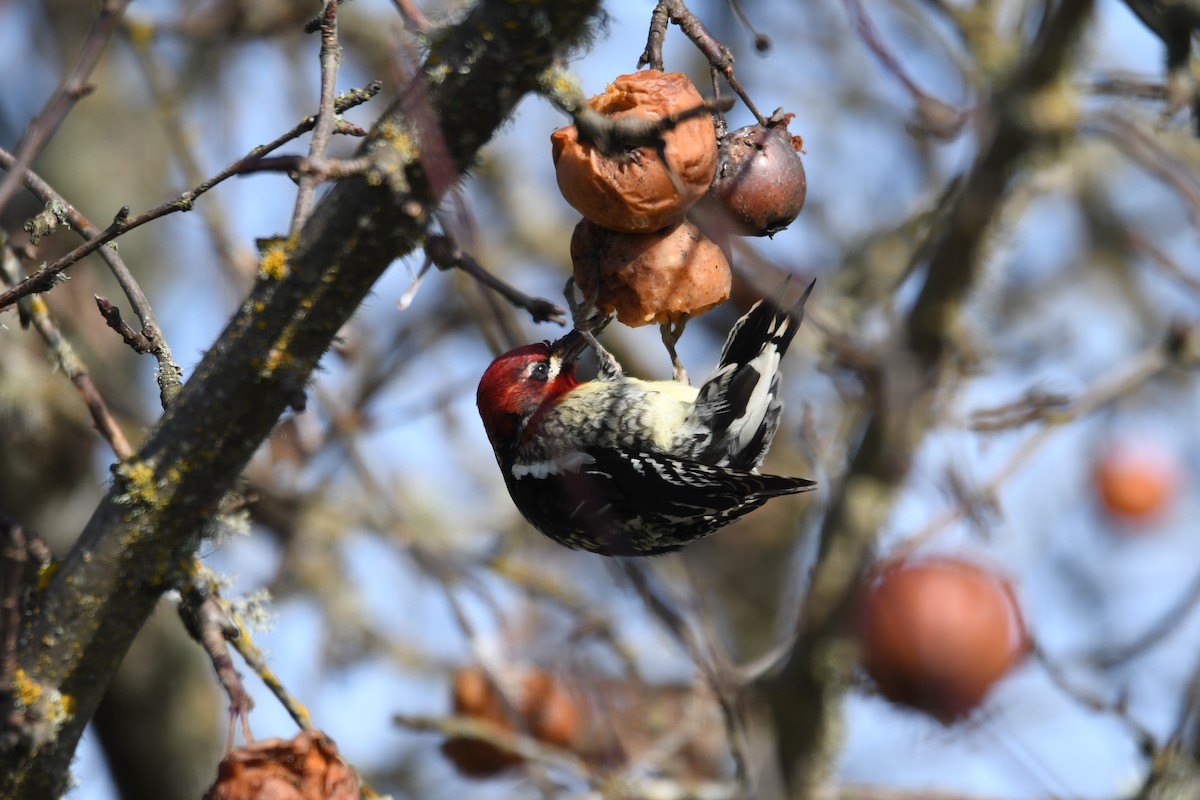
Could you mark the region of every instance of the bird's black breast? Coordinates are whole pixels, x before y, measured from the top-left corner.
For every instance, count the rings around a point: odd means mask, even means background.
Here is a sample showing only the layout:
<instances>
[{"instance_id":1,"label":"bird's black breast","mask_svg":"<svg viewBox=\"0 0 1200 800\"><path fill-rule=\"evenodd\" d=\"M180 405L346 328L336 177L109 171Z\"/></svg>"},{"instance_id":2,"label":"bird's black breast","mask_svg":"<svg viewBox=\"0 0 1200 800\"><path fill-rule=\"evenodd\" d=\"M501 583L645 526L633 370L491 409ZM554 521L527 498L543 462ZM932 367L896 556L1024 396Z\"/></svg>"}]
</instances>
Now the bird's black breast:
<instances>
[{"instance_id":1,"label":"bird's black breast","mask_svg":"<svg viewBox=\"0 0 1200 800\"><path fill-rule=\"evenodd\" d=\"M561 544L571 548L587 550L605 555L628 555L642 552L636 541L632 541L628 527L627 498L609 477L590 470L580 470L537 479L528 477L511 479L509 485L510 493L528 521L541 532Z\"/></svg>"}]
</instances>

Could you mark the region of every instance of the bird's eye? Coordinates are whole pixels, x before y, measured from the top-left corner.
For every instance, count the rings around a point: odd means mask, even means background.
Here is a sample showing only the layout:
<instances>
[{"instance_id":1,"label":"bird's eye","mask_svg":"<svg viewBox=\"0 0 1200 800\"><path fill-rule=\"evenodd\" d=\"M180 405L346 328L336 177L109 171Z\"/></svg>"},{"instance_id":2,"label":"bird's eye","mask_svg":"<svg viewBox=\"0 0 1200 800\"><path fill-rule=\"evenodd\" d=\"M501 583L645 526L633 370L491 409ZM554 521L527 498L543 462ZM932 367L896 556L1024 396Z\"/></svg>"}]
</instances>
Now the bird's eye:
<instances>
[{"instance_id":1,"label":"bird's eye","mask_svg":"<svg viewBox=\"0 0 1200 800\"><path fill-rule=\"evenodd\" d=\"M538 381L546 381L548 378L548 366L546 362L539 362L534 364L530 371L530 379Z\"/></svg>"}]
</instances>

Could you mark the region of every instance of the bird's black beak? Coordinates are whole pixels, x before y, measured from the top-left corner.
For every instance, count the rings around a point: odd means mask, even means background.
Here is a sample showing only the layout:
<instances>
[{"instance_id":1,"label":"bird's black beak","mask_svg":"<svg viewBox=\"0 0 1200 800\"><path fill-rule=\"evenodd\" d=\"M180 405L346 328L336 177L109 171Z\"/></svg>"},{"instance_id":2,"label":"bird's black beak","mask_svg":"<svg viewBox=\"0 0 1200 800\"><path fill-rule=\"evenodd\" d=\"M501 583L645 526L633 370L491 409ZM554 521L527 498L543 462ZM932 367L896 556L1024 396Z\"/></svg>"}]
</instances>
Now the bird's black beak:
<instances>
[{"instance_id":1,"label":"bird's black beak","mask_svg":"<svg viewBox=\"0 0 1200 800\"><path fill-rule=\"evenodd\" d=\"M573 364L587 346L587 341L578 330L573 329L551 345L551 353L562 361L563 367Z\"/></svg>"}]
</instances>

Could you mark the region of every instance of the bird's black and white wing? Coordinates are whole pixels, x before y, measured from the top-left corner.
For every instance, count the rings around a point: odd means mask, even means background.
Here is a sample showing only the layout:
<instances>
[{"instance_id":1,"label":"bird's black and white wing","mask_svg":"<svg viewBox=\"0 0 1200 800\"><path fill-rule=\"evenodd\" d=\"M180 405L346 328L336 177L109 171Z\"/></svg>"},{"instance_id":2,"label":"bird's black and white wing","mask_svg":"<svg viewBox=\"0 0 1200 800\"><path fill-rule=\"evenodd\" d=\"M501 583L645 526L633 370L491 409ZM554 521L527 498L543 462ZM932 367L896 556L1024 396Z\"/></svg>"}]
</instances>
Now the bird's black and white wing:
<instances>
[{"instance_id":1,"label":"bird's black and white wing","mask_svg":"<svg viewBox=\"0 0 1200 800\"><path fill-rule=\"evenodd\" d=\"M792 309L784 310L775 302L761 300L733 326L724 346L718 366L700 388L693 408L682 430L692 437L689 450L694 459L702 463L751 471L760 464L778 428L781 412L779 363L802 323L804 305L816 282L807 289Z\"/></svg>"},{"instance_id":2,"label":"bird's black and white wing","mask_svg":"<svg viewBox=\"0 0 1200 800\"><path fill-rule=\"evenodd\" d=\"M612 450L577 451L537 465L517 466L509 487L518 504L534 527L563 544L607 555L645 555L669 552L709 534L766 502L769 498L813 489L816 483L805 479L759 474L748 471L681 460L658 453Z\"/></svg>"}]
</instances>

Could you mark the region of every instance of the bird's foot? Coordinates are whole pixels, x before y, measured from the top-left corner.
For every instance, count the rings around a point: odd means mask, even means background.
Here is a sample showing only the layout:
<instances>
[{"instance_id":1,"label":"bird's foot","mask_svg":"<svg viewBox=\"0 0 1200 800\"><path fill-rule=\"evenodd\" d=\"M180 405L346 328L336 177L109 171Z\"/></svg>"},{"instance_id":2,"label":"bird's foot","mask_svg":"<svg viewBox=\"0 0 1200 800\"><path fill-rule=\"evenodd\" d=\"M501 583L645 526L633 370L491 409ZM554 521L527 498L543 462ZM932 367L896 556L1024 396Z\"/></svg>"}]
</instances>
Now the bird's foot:
<instances>
[{"instance_id":1,"label":"bird's foot","mask_svg":"<svg viewBox=\"0 0 1200 800\"><path fill-rule=\"evenodd\" d=\"M593 299L576 293L576 283L573 277L568 279L564 292L566 302L572 317L573 325L596 354L598 361L598 379L609 381L618 379L624 374L617 359L598 342L596 335L604 330L613 319L612 314L603 314L596 307Z\"/></svg>"},{"instance_id":2,"label":"bird's foot","mask_svg":"<svg viewBox=\"0 0 1200 800\"><path fill-rule=\"evenodd\" d=\"M664 344L672 360L673 372L673 379L684 384L689 383L686 371L681 362L676 351L676 345L684 330L688 318L685 314L673 321L660 323L660 333Z\"/></svg>"}]
</instances>

